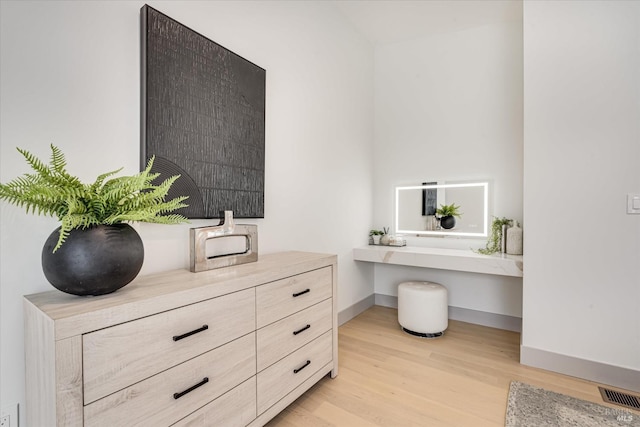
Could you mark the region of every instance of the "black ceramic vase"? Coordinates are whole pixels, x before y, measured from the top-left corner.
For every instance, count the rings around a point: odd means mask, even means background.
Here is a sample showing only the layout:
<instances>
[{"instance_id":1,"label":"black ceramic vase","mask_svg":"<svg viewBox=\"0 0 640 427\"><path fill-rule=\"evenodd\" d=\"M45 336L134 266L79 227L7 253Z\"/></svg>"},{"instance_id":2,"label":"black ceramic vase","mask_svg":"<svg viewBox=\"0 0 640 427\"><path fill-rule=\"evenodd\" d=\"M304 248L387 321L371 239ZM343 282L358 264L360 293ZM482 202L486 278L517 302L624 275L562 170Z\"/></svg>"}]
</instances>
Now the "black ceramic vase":
<instances>
[{"instance_id":1,"label":"black ceramic vase","mask_svg":"<svg viewBox=\"0 0 640 427\"><path fill-rule=\"evenodd\" d=\"M440 224L443 229L451 229L455 227L456 221L455 217L451 215L447 215L449 216L445 216L440 219Z\"/></svg>"},{"instance_id":2,"label":"black ceramic vase","mask_svg":"<svg viewBox=\"0 0 640 427\"><path fill-rule=\"evenodd\" d=\"M56 288L65 293L84 296L109 294L131 282L137 275L142 267L144 256L144 249L142 241L137 232L127 224L117 224L113 225L99 225L84 229L76 229L72 230L66 240L54 254L53 249L57 243L60 228L56 229L49 237L45 243L42 253L42 264L45 277Z\"/></svg>"}]
</instances>

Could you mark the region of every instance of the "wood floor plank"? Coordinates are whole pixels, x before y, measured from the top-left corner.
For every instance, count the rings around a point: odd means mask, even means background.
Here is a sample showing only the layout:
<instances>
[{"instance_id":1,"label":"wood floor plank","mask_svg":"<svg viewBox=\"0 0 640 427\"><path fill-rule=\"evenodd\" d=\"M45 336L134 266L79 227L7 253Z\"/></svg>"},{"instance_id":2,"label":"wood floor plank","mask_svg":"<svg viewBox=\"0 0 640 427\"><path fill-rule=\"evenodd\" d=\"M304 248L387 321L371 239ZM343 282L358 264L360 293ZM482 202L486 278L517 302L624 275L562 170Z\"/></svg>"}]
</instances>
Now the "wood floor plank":
<instances>
[{"instance_id":1,"label":"wood floor plank","mask_svg":"<svg viewBox=\"0 0 640 427\"><path fill-rule=\"evenodd\" d=\"M450 320L448 329L442 337L435 339L426 339L404 334L397 322L397 310L385 307L375 306L339 327L339 356L340 374L336 379L324 378L269 423L268 427L314 427L343 426L347 427L462 426L503 426L510 381L516 380L614 408L621 408L602 402L596 383L519 364L520 334L513 332Z\"/></svg>"}]
</instances>

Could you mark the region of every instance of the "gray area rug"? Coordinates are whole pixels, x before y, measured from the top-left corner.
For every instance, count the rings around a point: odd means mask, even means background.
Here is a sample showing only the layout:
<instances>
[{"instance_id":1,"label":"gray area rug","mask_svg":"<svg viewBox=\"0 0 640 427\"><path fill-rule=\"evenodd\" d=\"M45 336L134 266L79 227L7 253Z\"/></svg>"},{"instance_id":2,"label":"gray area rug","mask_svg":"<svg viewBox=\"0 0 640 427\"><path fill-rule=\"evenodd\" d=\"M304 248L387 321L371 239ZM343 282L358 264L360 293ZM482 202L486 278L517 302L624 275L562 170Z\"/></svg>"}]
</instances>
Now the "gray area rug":
<instances>
[{"instance_id":1,"label":"gray area rug","mask_svg":"<svg viewBox=\"0 0 640 427\"><path fill-rule=\"evenodd\" d=\"M550 391L517 381L512 381L509 392L505 426L510 427L565 426L588 427L606 427L611 426L640 427L640 414L624 408L614 408L608 407Z\"/></svg>"}]
</instances>

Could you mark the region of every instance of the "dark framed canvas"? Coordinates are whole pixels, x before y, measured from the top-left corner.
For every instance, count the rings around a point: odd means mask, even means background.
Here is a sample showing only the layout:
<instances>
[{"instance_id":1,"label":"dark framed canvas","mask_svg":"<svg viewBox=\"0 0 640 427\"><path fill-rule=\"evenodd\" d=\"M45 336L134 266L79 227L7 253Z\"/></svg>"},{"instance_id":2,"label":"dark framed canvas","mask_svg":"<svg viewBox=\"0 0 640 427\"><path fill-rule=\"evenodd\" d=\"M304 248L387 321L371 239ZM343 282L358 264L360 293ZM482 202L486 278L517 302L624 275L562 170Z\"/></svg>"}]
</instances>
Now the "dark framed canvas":
<instances>
[{"instance_id":1,"label":"dark framed canvas","mask_svg":"<svg viewBox=\"0 0 640 427\"><path fill-rule=\"evenodd\" d=\"M436 215L437 203L437 189L434 188L430 189L422 189L422 216L432 215ZM423 182L422 185L437 185L437 182Z\"/></svg>"},{"instance_id":2,"label":"dark framed canvas","mask_svg":"<svg viewBox=\"0 0 640 427\"><path fill-rule=\"evenodd\" d=\"M264 218L265 126L265 70L145 4L141 10L141 116L141 168L145 167L148 160L155 155L153 171L161 173L160 180L180 173L168 197L189 196L188 207L179 212L190 218L221 218L221 211L232 210L235 218Z\"/></svg>"}]
</instances>

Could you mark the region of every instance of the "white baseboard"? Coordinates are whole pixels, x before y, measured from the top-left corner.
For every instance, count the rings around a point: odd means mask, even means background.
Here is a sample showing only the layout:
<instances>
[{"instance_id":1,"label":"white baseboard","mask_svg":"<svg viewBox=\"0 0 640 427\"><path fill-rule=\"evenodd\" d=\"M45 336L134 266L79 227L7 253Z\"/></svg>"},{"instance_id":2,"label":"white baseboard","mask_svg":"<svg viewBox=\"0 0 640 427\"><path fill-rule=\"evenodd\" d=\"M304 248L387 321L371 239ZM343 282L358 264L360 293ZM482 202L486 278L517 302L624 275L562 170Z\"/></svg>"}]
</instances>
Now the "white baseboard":
<instances>
[{"instance_id":1,"label":"white baseboard","mask_svg":"<svg viewBox=\"0 0 640 427\"><path fill-rule=\"evenodd\" d=\"M640 392L640 371L593 361L578 358L525 346L521 346L520 351L520 363L526 365L544 369L624 389L636 392Z\"/></svg>"},{"instance_id":2,"label":"white baseboard","mask_svg":"<svg viewBox=\"0 0 640 427\"><path fill-rule=\"evenodd\" d=\"M358 302L347 308L343 310L338 313L338 324L341 325L352 319L358 315L374 305L374 295L372 294Z\"/></svg>"},{"instance_id":3,"label":"white baseboard","mask_svg":"<svg viewBox=\"0 0 640 427\"><path fill-rule=\"evenodd\" d=\"M521 332L522 328L522 319L518 317L492 313L464 308L449 306L448 311L448 315L449 319L486 326L510 331ZM396 308L398 307L397 297L388 295L375 294L375 304L387 307Z\"/></svg>"},{"instance_id":4,"label":"white baseboard","mask_svg":"<svg viewBox=\"0 0 640 427\"><path fill-rule=\"evenodd\" d=\"M375 305L383 306L385 307L396 308L397 310L398 304L398 298L394 296L387 295L381 294L374 294L375 296Z\"/></svg>"},{"instance_id":5,"label":"white baseboard","mask_svg":"<svg viewBox=\"0 0 640 427\"><path fill-rule=\"evenodd\" d=\"M518 317L481 311L449 306L449 318L455 320L511 331L518 332L522 332L522 319Z\"/></svg>"}]
</instances>

